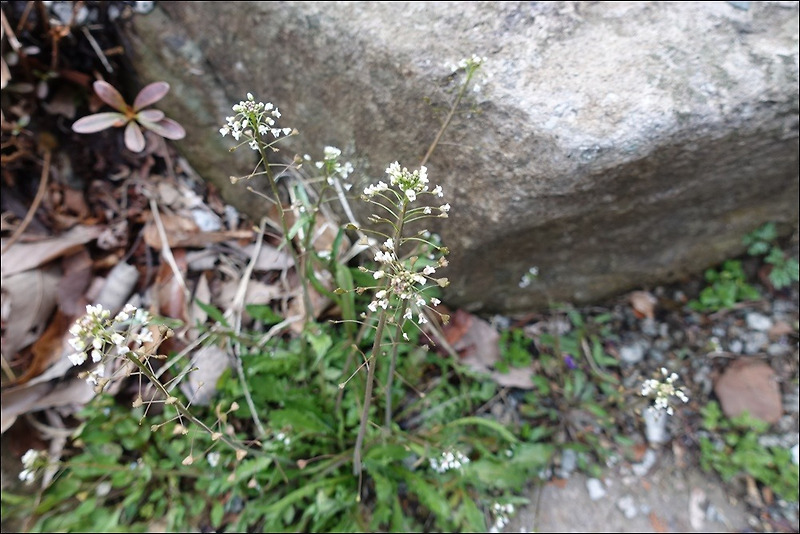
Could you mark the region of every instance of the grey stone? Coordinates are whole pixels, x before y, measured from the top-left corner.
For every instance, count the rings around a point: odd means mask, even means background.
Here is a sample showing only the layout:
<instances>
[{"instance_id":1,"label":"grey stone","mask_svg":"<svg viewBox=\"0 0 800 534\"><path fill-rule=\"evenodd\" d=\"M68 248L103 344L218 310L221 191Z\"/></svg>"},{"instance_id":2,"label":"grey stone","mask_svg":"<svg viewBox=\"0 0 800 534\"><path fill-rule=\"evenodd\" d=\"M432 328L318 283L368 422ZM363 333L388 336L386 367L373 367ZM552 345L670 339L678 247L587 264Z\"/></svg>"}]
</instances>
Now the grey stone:
<instances>
[{"instance_id":1,"label":"grey stone","mask_svg":"<svg viewBox=\"0 0 800 534\"><path fill-rule=\"evenodd\" d=\"M606 490L602 482L598 479L594 478L591 478L586 481L586 485L589 496L592 501L595 501L600 499L606 495Z\"/></svg>"},{"instance_id":2,"label":"grey stone","mask_svg":"<svg viewBox=\"0 0 800 534\"><path fill-rule=\"evenodd\" d=\"M639 477L643 477L648 473L655 463L657 458L656 452L652 449L648 448L645 453L640 463L634 464L632 465L632 469L634 474Z\"/></svg>"},{"instance_id":3,"label":"grey stone","mask_svg":"<svg viewBox=\"0 0 800 534\"><path fill-rule=\"evenodd\" d=\"M773 325L772 320L768 317L760 313L755 312L751 312L746 315L745 320L748 328L762 332L767 332Z\"/></svg>"},{"instance_id":4,"label":"grey stone","mask_svg":"<svg viewBox=\"0 0 800 534\"><path fill-rule=\"evenodd\" d=\"M625 495L619 499L616 504L617 507L623 514L627 519L631 519L637 516L638 510L634 498L630 495Z\"/></svg>"},{"instance_id":5,"label":"grey stone","mask_svg":"<svg viewBox=\"0 0 800 534\"><path fill-rule=\"evenodd\" d=\"M640 340L632 342L620 346L619 351L620 360L628 364L635 364L641 361L644 357L646 348L646 345L643 341Z\"/></svg>"},{"instance_id":6,"label":"grey stone","mask_svg":"<svg viewBox=\"0 0 800 534\"><path fill-rule=\"evenodd\" d=\"M561 464L558 475L562 478L567 479L577 467L577 459L578 461L577 453L571 449L563 449L561 457Z\"/></svg>"},{"instance_id":7,"label":"grey stone","mask_svg":"<svg viewBox=\"0 0 800 534\"><path fill-rule=\"evenodd\" d=\"M733 353L742 354L744 347L744 343L739 339L730 339L728 345L728 350Z\"/></svg>"},{"instance_id":8,"label":"grey stone","mask_svg":"<svg viewBox=\"0 0 800 534\"><path fill-rule=\"evenodd\" d=\"M452 252L446 300L464 308L503 311L524 310L554 301L590 302L641 285L675 280L744 251L740 237L771 219L785 235L798 221L798 4L760 1L745 11L724 3L676 2L285 2L234 2L162 2L147 16L135 16L125 34L132 46L134 67L141 81L168 80L173 90L158 106L187 129L187 139L176 144L199 174L219 187L223 198L256 220L267 210L264 201L228 179L251 171L253 154L241 149L232 157L218 130L231 105L250 92L282 109L281 125L300 130L278 156L288 160L296 153L320 154L324 145L340 146L366 184L383 177L384 168L395 160L414 168L434 138L455 83L447 65L474 53L487 57L480 91L471 95L427 164L432 183L441 183L453 208L449 219L434 226ZM539 267L539 281L522 290L517 284L531 266ZM264 189L257 179L248 185Z\"/></svg>"},{"instance_id":9,"label":"grey stone","mask_svg":"<svg viewBox=\"0 0 800 534\"><path fill-rule=\"evenodd\" d=\"M743 335L744 349L744 354L752 355L758 353L768 345L769 339L766 333L758 331L753 332L748 332Z\"/></svg>"}]
</instances>

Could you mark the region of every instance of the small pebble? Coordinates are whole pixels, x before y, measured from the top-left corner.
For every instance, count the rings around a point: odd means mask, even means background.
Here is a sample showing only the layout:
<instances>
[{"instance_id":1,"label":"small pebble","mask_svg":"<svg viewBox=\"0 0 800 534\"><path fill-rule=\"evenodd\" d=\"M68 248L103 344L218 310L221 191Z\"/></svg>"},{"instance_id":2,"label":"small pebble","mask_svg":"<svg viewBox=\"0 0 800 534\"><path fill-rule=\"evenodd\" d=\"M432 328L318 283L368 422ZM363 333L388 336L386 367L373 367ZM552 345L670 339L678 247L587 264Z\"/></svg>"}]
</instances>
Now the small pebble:
<instances>
[{"instance_id":1,"label":"small pebble","mask_svg":"<svg viewBox=\"0 0 800 534\"><path fill-rule=\"evenodd\" d=\"M743 352L744 347L744 343L739 339L730 339L728 346L728 350L733 353L740 354Z\"/></svg>"},{"instance_id":2,"label":"small pebble","mask_svg":"<svg viewBox=\"0 0 800 534\"><path fill-rule=\"evenodd\" d=\"M600 499L606 495L606 491L605 488L600 480L595 478L591 478L586 481L586 486L591 500L595 501Z\"/></svg>"},{"instance_id":3,"label":"small pebble","mask_svg":"<svg viewBox=\"0 0 800 534\"><path fill-rule=\"evenodd\" d=\"M641 477L646 475L650 470L655 463L657 458L656 452L652 449L648 449L645 453L641 463L635 464L632 465L632 469L635 475Z\"/></svg>"},{"instance_id":4,"label":"small pebble","mask_svg":"<svg viewBox=\"0 0 800 534\"><path fill-rule=\"evenodd\" d=\"M633 497L629 495L625 495L618 500L616 504L617 507L623 514L627 519L631 519L637 516L638 511Z\"/></svg>"},{"instance_id":5,"label":"small pebble","mask_svg":"<svg viewBox=\"0 0 800 534\"><path fill-rule=\"evenodd\" d=\"M773 325L772 320L768 317L760 313L755 312L751 312L746 315L746 324L750 329L762 332L767 332Z\"/></svg>"},{"instance_id":6,"label":"small pebble","mask_svg":"<svg viewBox=\"0 0 800 534\"><path fill-rule=\"evenodd\" d=\"M749 332L744 335L744 353L750 355L759 353L765 347L769 344L769 339L766 333L758 331L753 332Z\"/></svg>"},{"instance_id":7,"label":"small pebble","mask_svg":"<svg viewBox=\"0 0 800 534\"><path fill-rule=\"evenodd\" d=\"M621 346L619 350L619 354L622 361L629 364L634 364L640 362L644 358L645 352L643 344L640 342L626 344Z\"/></svg>"},{"instance_id":8,"label":"small pebble","mask_svg":"<svg viewBox=\"0 0 800 534\"><path fill-rule=\"evenodd\" d=\"M560 477L565 479L569 477L576 468L578 459L575 451L571 449L564 449L562 452L561 461L561 465L558 473Z\"/></svg>"}]
</instances>

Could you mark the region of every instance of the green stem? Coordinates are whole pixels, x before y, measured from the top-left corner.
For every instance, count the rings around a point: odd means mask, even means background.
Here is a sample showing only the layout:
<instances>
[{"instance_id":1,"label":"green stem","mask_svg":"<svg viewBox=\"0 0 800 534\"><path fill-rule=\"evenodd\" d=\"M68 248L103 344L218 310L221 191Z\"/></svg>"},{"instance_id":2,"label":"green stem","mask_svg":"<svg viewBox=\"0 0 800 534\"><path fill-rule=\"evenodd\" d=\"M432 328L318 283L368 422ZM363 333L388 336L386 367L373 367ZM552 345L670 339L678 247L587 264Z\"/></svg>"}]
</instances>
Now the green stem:
<instances>
[{"instance_id":1,"label":"green stem","mask_svg":"<svg viewBox=\"0 0 800 534\"><path fill-rule=\"evenodd\" d=\"M449 126L455 113L455 112L464 96L475 70L471 69L467 71L467 77L458 94L443 124L422 160L420 164L421 166L425 165L432 155L435 149L438 145L442 136Z\"/></svg>"},{"instance_id":2,"label":"green stem","mask_svg":"<svg viewBox=\"0 0 800 534\"><path fill-rule=\"evenodd\" d=\"M362 472L361 452L369 417L369 409L371 404L377 358L381 348L381 341L383 336L383 332L387 322L388 312L384 310L381 314L376 330L371 356L372 362L368 364L368 372L365 392L364 403L362 410L359 429L353 455L354 469L354 474L360 477Z\"/></svg>"},{"instance_id":3,"label":"green stem","mask_svg":"<svg viewBox=\"0 0 800 534\"><path fill-rule=\"evenodd\" d=\"M392 350L392 354L386 387L385 414L385 426L387 431L391 431L392 411L392 389L398 351L399 345L399 338L402 334L402 325L396 325L394 345ZM404 300L400 310L400 317L403 317L407 306L407 304Z\"/></svg>"}]
</instances>

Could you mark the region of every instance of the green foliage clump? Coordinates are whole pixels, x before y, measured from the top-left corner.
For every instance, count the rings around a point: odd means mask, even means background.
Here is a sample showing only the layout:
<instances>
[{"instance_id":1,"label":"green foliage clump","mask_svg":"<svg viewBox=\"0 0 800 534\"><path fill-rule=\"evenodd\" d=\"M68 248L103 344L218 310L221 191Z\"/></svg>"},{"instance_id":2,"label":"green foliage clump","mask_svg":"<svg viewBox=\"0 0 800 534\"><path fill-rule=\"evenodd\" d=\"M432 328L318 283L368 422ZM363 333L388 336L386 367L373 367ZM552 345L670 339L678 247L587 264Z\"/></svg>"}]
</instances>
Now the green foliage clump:
<instances>
[{"instance_id":1,"label":"green foliage clump","mask_svg":"<svg viewBox=\"0 0 800 534\"><path fill-rule=\"evenodd\" d=\"M759 443L759 437L768 430L769 424L745 413L732 419L725 418L718 403L711 400L702 410L704 429L721 437L717 440L705 435L700 438L701 466L704 471L716 471L726 482L742 473L746 473L762 484L771 488L775 493L788 501L798 502L798 466L792 462L791 451L787 448L764 446Z\"/></svg>"},{"instance_id":2,"label":"green foliage clump","mask_svg":"<svg viewBox=\"0 0 800 534\"><path fill-rule=\"evenodd\" d=\"M716 311L733 307L737 302L760 299L760 294L756 288L748 283L740 260L726 260L719 270L709 269L705 271L705 280L709 285L701 291L698 299L690 302L689 307L697 311L705 312Z\"/></svg>"},{"instance_id":3,"label":"green foliage clump","mask_svg":"<svg viewBox=\"0 0 800 534\"><path fill-rule=\"evenodd\" d=\"M787 287L800 279L800 266L797 259L788 257L780 248L777 243L777 231L774 223L768 223L744 237L743 242L748 247L747 253L752 256L762 256L765 263L772 265L768 278L776 289Z\"/></svg>"}]
</instances>

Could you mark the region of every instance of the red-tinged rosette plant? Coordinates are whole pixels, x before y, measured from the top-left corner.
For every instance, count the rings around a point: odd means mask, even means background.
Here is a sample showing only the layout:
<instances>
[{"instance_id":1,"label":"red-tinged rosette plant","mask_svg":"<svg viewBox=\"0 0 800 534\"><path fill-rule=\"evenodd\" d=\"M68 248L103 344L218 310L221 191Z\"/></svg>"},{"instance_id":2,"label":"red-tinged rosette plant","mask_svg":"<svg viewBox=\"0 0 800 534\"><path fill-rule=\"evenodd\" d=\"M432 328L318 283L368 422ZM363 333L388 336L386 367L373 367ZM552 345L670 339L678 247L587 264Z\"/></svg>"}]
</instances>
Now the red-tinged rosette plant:
<instances>
[{"instance_id":1,"label":"red-tinged rosette plant","mask_svg":"<svg viewBox=\"0 0 800 534\"><path fill-rule=\"evenodd\" d=\"M144 87L137 95L132 106L127 104L119 92L110 84L102 80L94 81L93 87L94 91L101 100L118 111L114 112L105 112L89 115L78 120L72 125L73 132L86 134L98 132L111 127L125 127L124 136L125 146L133 152L142 152L145 147L145 139L140 127L145 128L165 138L176 140L185 138L185 130L180 124L173 120L165 117L164 112L154 109L142 109L162 99L168 92L170 88L169 84L165 82L154 82Z\"/></svg>"}]
</instances>

